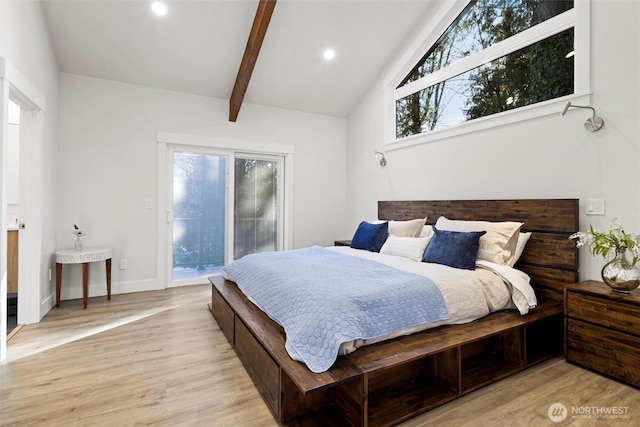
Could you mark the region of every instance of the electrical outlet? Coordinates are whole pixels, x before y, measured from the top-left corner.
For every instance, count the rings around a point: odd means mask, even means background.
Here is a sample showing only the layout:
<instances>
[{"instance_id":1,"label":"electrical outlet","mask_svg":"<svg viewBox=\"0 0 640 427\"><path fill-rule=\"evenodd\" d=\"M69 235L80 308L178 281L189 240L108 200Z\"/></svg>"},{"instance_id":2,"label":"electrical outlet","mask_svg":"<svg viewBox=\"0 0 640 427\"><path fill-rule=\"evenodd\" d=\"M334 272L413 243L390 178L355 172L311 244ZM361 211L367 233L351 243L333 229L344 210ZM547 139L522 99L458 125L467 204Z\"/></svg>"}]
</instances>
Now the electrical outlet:
<instances>
[{"instance_id":1,"label":"electrical outlet","mask_svg":"<svg viewBox=\"0 0 640 427\"><path fill-rule=\"evenodd\" d=\"M120 271L121 270L126 270L128 267L128 263L127 259L120 259L119 264Z\"/></svg>"}]
</instances>

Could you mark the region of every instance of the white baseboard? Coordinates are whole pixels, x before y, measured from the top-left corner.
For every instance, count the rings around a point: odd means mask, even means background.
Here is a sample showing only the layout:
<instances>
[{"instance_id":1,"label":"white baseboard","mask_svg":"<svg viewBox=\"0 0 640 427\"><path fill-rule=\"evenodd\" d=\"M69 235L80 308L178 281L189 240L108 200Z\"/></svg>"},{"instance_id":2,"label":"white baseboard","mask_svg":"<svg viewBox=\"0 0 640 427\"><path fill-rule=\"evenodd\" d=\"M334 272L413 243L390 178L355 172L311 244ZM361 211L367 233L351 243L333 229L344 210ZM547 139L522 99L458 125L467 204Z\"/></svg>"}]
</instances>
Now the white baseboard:
<instances>
[{"instance_id":1,"label":"white baseboard","mask_svg":"<svg viewBox=\"0 0 640 427\"><path fill-rule=\"evenodd\" d=\"M164 286L156 279L149 279L145 280L122 282L112 282L111 291L111 295L138 292L164 289ZM61 290L61 300L79 299L83 297L82 292L82 286L63 286ZM88 289L88 297L103 296L107 296L106 283L101 283L89 284Z\"/></svg>"},{"instance_id":2,"label":"white baseboard","mask_svg":"<svg viewBox=\"0 0 640 427\"><path fill-rule=\"evenodd\" d=\"M53 293L50 293L40 304L40 321L54 306L55 302Z\"/></svg>"}]
</instances>

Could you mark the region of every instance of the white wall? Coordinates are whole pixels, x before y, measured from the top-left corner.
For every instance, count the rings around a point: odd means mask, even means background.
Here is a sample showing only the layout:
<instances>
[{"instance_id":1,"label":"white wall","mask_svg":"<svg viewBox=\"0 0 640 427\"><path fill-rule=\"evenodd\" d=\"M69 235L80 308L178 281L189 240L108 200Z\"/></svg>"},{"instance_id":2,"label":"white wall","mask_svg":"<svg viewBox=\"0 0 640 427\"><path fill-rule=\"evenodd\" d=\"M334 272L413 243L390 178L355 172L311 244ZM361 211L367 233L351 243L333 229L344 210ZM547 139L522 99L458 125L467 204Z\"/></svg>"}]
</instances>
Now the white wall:
<instances>
[{"instance_id":1,"label":"white wall","mask_svg":"<svg viewBox=\"0 0 640 427\"><path fill-rule=\"evenodd\" d=\"M156 248L158 244L156 232L158 142L156 137L158 131L222 138L271 142L294 145L294 201L293 246L330 245L334 239L344 237L339 234L346 210L345 162L346 120L248 104L243 104L237 123L228 122L228 100L217 99L62 73L60 80L60 144L57 156L60 171L58 185L62 192L55 205L57 210L56 235L60 246L72 247L74 236L71 231L74 222L86 230L84 246L113 246L112 284L114 293L157 288L165 286L157 276ZM79 268L64 268L62 299L81 297L81 273ZM104 295L104 266L92 263L89 276L90 295ZM128 258L128 270L118 270L119 258ZM154 199L154 209L146 210L144 205L147 198Z\"/></svg>"},{"instance_id":2,"label":"white wall","mask_svg":"<svg viewBox=\"0 0 640 427\"><path fill-rule=\"evenodd\" d=\"M638 63L640 14L638 2L627 0L594 0L592 10L592 80L593 102L606 122L605 128L594 135L582 129L583 115L578 111L562 119L547 117L388 153L388 167L381 169L371 151L383 145L383 95L381 80L375 83L348 120L348 131L345 120L245 104L237 124L227 122L227 101L62 74L58 108L59 75L38 2L15 0L0 1L0 57L5 58L47 98L40 183L42 190L42 246L39 272L41 301L48 301L54 289L47 275L55 248L72 244L71 224L75 221L87 229L86 245L112 244L115 258L128 257L129 269L122 272L114 268L114 291L156 281L155 211L144 211L144 199L156 197L156 131L161 131L231 138L263 140L295 145L294 247L331 243L336 238L350 238L359 220L375 217L378 199L573 197L606 199L607 214L603 217L581 217L582 229L590 223L605 229L610 218L617 215L629 231L640 231L639 79L640 71ZM601 262L582 252L582 278L597 278ZM80 297L79 272L73 269L76 277L65 276L67 296ZM90 283L102 283L103 270L90 273ZM101 286L91 290L92 294L105 293Z\"/></svg>"},{"instance_id":3,"label":"white wall","mask_svg":"<svg viewBox=\"0 0 640 427\"><path fill-rule=\"evenodd\" d=\"M47 107L43 119L42 136L40 150L42 159L54 159L56 154L58 115L58 71L56 61L47 34L39 2L31 1L8 0L0 2L0 57L4 58L41 95L45 98ZM56 161L44 161L38 168L38 180L34 185L40 186L43 197L35 216L41 218L40 229L41 251L36 256L40 261L36 274L39 280L41 306L40 317L42 317L50 307L52 302L49 298L53 291L53 283L48 280L48 271L53 265L52 255L55 250L54 224L56 212L54 207L57 193L56 180Z\"/></svg>"},{"instance_id":4,"label":"white wall","mask_svg":"<svg viewBox=\"0 0 640 427\"><path fill-rule=\"evenodd\" d=\"M360 220L376 218L377 200L429 199L560 198L581 198L581 230L592 224L601 229L607 228L611 217L618 217L628 232L640 232L640 105L639 64L640 40L639 3L634 1L594 0L592 4L591 73L592 103L605 121L605 127L597 133L589 133L582 127L589 111L573 111L563 118L554 115L437 141L386 153L388 167L380 168L371 151L383 147L383 87L381 81L375 83L348 119L347 180L348 212L345 233L352 233ZM592 259L587 250L581 250L581 278L598 279L603 259ZM585 216L583 201L587 198L604 198L606 202L606 216Z\"/></svg>"}]
</instances>

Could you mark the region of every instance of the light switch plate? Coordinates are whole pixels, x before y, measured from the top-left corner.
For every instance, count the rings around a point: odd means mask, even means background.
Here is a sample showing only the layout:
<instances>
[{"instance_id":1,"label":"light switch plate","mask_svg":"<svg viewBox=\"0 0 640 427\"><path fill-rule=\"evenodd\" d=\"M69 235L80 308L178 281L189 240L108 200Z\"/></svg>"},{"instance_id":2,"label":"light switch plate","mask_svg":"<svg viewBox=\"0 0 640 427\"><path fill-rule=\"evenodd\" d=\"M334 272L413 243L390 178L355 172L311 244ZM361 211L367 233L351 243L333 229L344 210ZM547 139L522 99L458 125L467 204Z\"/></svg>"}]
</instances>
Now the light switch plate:
<instances>
[{"instance_id":1,"label":"light switch plate","mask_svg":"<svg viewBox=\"0 0 640 427\"><path fill-rule=\"evenodd\" d=\"M586 211L586 215L605 215L605 199L586 199L586 205L585 207Z\"/></svg>"}]
</instances>

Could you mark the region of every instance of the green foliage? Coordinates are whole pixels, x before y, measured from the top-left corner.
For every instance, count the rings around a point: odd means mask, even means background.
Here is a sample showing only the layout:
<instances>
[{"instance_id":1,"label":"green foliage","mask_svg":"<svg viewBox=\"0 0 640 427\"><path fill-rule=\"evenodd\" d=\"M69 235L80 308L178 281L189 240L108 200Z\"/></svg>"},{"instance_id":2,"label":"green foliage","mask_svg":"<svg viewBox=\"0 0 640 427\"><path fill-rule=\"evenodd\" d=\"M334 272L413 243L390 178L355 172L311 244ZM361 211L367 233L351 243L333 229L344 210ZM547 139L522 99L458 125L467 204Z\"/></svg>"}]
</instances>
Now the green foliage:
<instances>
[{"instance_id":1,"label":"green foliage","mask_svg":"<svg viewBox=\"0 0 640 427\"><path fill-rule=\"evenodd\" d=\"M400 138L428 131L447 124L446 115L457 117L459 121L474 119L570 94L574 92L574 60L566 55L573 50L573 28L448 80L441 82L396 101L396 136ZM479 0L471 2L404 80L400 86L417 80L449 65L460 59L487 48L573 7L573 1L539 0ZM453 111L446 111L449 106Z\"/></svg>"},{"instance_id":2,"label":"green foliage","mask_svg":"<svg viewBox=\"0 0 640 427\"><path fill-rule=\"evenodd\" d=\"M594 228L590 225L588 232L579 232L572 234L569 238L576 241L576 247L587 246L593 256L601 256L606 258L612 250L617 253L624 251L632 254L633 258L630 264L633 266L640 260L640 235L626 233L615 217L611 222L611 226L608 231L602 232Z\"/></svg>"},{"instance_id":3,"label":"green foliage","mask_svg":"<svg viewBox=\"0 0 640 427\"><path fill-rule=\"evenodd\" d=\"M468 119L473 119L533 104L573 93L574 85L573 58L566 58L567 53L573 50L573 30L569 30L508 55L482 67L470 78L471 88L471 95L466 105L466 114Z\"/></svg>"}]
</instances>

